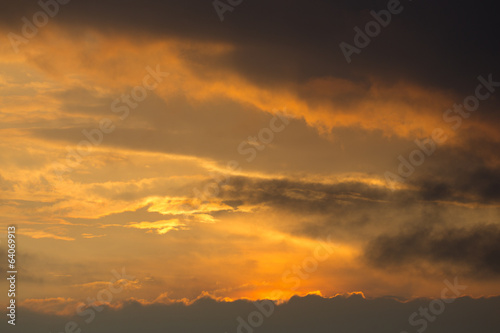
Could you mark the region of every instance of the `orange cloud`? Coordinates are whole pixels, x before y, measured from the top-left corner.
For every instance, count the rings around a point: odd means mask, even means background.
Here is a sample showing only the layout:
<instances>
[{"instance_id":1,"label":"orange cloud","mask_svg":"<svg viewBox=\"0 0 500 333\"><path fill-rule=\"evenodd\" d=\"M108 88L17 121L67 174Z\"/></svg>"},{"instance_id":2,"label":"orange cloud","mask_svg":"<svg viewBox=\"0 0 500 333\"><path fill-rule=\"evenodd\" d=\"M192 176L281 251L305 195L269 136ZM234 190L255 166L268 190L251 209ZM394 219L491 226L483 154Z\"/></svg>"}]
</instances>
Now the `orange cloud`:
<instances>
[{"instance_id":1,"label":"orange cloud","mask_svg":"<svg viewBox=\"0 0 500 333\"><path fill-rule=\"evenodd\" d=\"M134 223L124 226L128 228L145 229L151 231L155 231L159 234L165 234L170 231L175 230L188 230L185 224L180 222L178 219L170 219L172 220L167 220L152 222L144 222Z\"/></svg>"},{"instance_id":2,"label":"orange cloud","mask_svg":"<svg viewBox=\"0 0 500 333\"><path fill-rule=\"evenodd\" d=\"M22 228L22 229L18 231L18 234L24 235L32 238L37 239L49 238L58 240L73 241L75 240L75 238L64 236L53 234L42 230L26 229Z\"/></svg>"},{"instance_id":3,"label":"orange cloud","mask_svg":"<svg viewBox=\"0 0 500 333\"><path fill-rule=\"evenodd\" d=\"M73 299L69 298L58 297L56 298L34 299L26 299L21 302L19 306L41 313L50 314L54 314L62 316L69 316L75 314L77 306L79 305L79 302Z\"/></svg>"},{"instance_id":4,"label":"orange cloud","mask_svg":"<svg viewBox=\"0 0 500 333\"><path fill-rule=\"evenodd\" d=\"M104 237L107 235L95 235L87 233L84 233L82 234L83 238L89 239L96 238Z\"/></svg>"},{"instance_id":5,"label":"orange cloud","mask_svg":"<svg viewBox=\"0 0 500 333\"><path fill-rule=\"evenodd\" d=\"M230 55L233 50L231 45L218 43L190 42L179 39L152 39L134 44L124 36L115 36L111 39L95 31L89 30L82 32L84 37L76 43L69 32L55 27L43 31L24 53L24 60L47 75L54 81L67 86L82 86L106 94L113 90L120 92L127 87L136 86L144 74L144 66L160 64L163 69L170 72L171 76L161 84L155 92L164 99L182 92L193 104L220 97L226 97L245 105L251 105L263 111L272 113L273 109L286 106L290 112L325 134L335 127L358 127L367 130L380 130L389 136L393 135L410 138L429 135L435 127L443 127L451 137L455 134L442 121L442 112L464 96L452 96L448 92L431 90L409 82L398 82L392 85L383 84L375 78L367 78L367 83L359 84L343 79L331 77L318 77L304 83L283 85L279 88L260 87L248 81L238 73L212 66L205 67L194 64L183 56L188 52L217 58ZM58 49L68 50L66 56L56 62L45 56ZM346 101L347 95L352 97Z\"/></svg>"}]
</instances>

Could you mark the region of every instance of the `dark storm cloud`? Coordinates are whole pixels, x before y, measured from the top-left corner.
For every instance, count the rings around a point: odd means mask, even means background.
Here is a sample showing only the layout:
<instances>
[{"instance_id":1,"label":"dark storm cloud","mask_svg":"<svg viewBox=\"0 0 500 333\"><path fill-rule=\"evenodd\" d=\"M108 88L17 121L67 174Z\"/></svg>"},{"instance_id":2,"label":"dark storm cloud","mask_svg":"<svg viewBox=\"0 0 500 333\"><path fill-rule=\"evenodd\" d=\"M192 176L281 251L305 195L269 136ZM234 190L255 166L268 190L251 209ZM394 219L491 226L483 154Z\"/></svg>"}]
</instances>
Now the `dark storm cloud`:
<instances>
[{"instance_id":1,"label":"dark storm cloud","mask_svg":"<svg viewBox=\"0 0 500 333\"><path fill-rule=\"evenodd\" d=\"M432 228L424 225L393 236L385 235L378 237L369 244L364 253L369 263L376 267L403 267L420 264L422 261L434 264L450 264L466 268L468 274L479 277L500 277L500 225L480 225L470 228Z\"/></svg>"},{"instance_id":2,"label":"dark storm cloud","mask_svg":"<svg viewBox=\"0 0 500 333\"><path fill-rule=\"evenodd\" d=\"M81 26L93 27L108 33L120 33L137 39L141 35L176 37L194 40L228 42L236 47L233 53L217 61L219 66L235 69L249 79L263 85L274 85L284 82L301 82L314 77L332 76L346 78L362 83L370 75L389 82L403 78L420 84L469 93L478 75L492 73L500 75L498 59L499 53L499 31L494 3L467 1L443 1L438 3L427 0L400 1L404 9L401 14L393 16L392 21L359 55L355 54L351 65L347 64L338 44L343 41L353 44L355 26L363 27L369 21L373 19L369 11L387 9L387 1L297 1L244 1L231 12L226 12L224 22L220 22L211 1L114 1L73 1L61 7L59 14L52 20L64 25L78 40ZM13 31L20 31L22 16L31 17L39 8L34 1L23 0L14 2L2 1L1 22Z\"/></svg>"},{"instance_id":3,"label":"dark storm cloud","mask_svg":"<svg viewBox=\"0 0 500 333\"><path fill-rule=\"evenodd\" d=\"M428 308L430 300L421 299L403 303L391 298L365 299L358 294L349 297L339 296L329 299L322 298L318 296L294 297L288 302L278 306L271 306L267 302L265 310L269 317L259 314L256 306L246 301L238 301L229 303L216 301L208 298L201 299L189 306L179 304L169 305L155 304L146 306L133 301L126 303L122 309L114 310L105 307L102 312L94 312L96 318L88 324L83 320L90 318L88 313L82 317L76 316L72 318L38 314L24 309L19 310L17 329L26 332L34 331L61 332L69 320L73 320L83 330L95 333L178 332L202 332L206 333L237 332L240 324L238 318L248 323L248 316L253 313L253 322L258 322L260 315L263 323L256 328L240 328L239 332L289 332L293 333L306 332L324 333L335 332L399 332L403 330L414 331L421 326L411 327L408 321L409 316L421 307ZM484 333L496 333L499 323L497 310L500 305L500 298L480 298L479 299L459 298L450 304L446 304L446 311L439 315L439 319L429 323L426 332L454 332L461 333L477 331ZM471 308L475 309L474 316L469 315Z\"/></svg>"}]
</instances>

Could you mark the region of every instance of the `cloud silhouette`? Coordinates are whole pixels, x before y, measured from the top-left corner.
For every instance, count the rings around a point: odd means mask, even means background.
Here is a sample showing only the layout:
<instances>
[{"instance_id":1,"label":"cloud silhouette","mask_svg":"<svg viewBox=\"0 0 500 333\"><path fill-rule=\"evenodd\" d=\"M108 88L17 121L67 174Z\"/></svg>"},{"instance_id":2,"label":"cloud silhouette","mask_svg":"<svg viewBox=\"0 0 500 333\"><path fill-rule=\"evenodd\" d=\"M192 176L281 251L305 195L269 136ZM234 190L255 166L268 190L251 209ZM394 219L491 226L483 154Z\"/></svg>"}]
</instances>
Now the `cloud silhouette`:
<instances>
[{"instance_id":1,"label":"cloud silhouette","mask_svg":"<svg viewBox=\"0 0 500 333\"><path fill-rule=\"evenodd\" d=\"M90 307L81 309L81 316L77 315L69 317L36 313L24 308L20 308L17 330L25 332L33 331L62 332L68 324L88 332L98 333L175 332L233 333L272 332L284 331L293 333L310 332L318 333L341 332L371 332L378 333L407 331L412 332L422 328L422 324L410 326L409 317L420 308L429 308L430 299L420 299L404 302L391 298L366 299L360 294L328 298L312 295L304 297L294 297L282 304L276 305L268 301L256 301L257 304L247 301L222 302L209 298L202 298L190 305L182 303L166 304L156 303L144 305L139 301L132 300L115 307L104 306L98 311ZM435 320L428 323L426 332L453 332L462 333L477 331L484 333L496 333L500 322L497 311L500 305L500 297L474 299L462 296L450 304L445 304L445 309L438 317L431 315ZM471 307L475 309L474 316L470 312Z\"/></svg>"}]
</instances>

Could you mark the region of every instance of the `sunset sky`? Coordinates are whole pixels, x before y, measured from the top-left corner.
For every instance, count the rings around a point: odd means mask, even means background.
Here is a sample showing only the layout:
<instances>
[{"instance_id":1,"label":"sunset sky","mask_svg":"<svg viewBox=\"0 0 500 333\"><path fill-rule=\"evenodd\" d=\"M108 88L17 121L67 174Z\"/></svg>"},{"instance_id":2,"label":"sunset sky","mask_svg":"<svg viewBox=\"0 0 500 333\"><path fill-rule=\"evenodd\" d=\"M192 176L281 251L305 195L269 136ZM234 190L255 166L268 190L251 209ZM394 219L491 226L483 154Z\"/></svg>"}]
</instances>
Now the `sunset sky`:
<instances>
[{"instance_id":1,"label":"sunset sky","mask_svg":"<svg viewBox=\"0 0 500 333\"><path fill-rule=\"evenodd\" d=\"M338 332L417 332L407 318L430 299L440 299L447 280L465 286L462 297L426 332L462 332L469 323L476 332L497 332L500 325L500 112L500 38L497 13L490 2L409 0L273 1L138 1L18 0L0 3L0 269L7 272L7 225L17 226L18 294L18 325L8 330L30 333L35 328L60 332L73 316L84 332L142 332L138 320L127 315L131 307L148 315L149 332L193 332L204 331L174 311L178 305L194 317L212 316L206 332L237 332L237 316L246 318L248 301L271 299L281 309L260 332L295 332L296 310L309 320L320 313L345 311L348 318L370 318L368 327L338 326ZM88 325L77 312L103 302L106 310ZM316 327L304 324L308 332L336 332L324 317ZM3 279L0 300L7 305L7 284ZM385 308L395 319L375 315ZM364 30L379 18L378 30ZM111 300L102 291L114 286ZM116 320L130 324L109 327Z\"/></svg>"}]
</instances>

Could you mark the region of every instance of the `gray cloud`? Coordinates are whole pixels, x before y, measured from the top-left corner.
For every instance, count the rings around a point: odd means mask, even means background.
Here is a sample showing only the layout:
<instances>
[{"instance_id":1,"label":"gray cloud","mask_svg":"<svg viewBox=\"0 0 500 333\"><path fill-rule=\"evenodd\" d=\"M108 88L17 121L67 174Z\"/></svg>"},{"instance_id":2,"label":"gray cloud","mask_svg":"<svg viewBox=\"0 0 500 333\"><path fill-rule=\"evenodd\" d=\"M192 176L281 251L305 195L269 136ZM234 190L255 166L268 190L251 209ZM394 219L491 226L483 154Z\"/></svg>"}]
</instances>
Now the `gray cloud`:
<instances>
[{"instance_id":1,"label":"gray cloud","mask_svg":"<svg viewBox=\"0 0 500 333\"><path fill-rule=\"evenodd\" d=\"M500 200L500 169L497 164L497 157L494 151L498 150L498 144L466 136L467 143L462 148L452 147L438 147L435 153L427 159L423 165L416 168L415 174L408 178L408 183L418 188L419 198L428 201L454 201L462 203L469 203L473 202L489 204L497 204Z\"/></svg>"},{"instance_id":2,"label":"gray cloud","mask_svg":"<svg viewBox=\"0 0 500 333\"><path fill-rule=\"evenodd\" d=\"M219 302L205 297L189 306L178 304L168 305L156 304L144 306L132 300L124 304L123 308L116 310L105 307L102 312L96 312L95 320L88 324L84 322L89 316L71 318L38 314L24 309L20 309L17 329L24 331L63 331L67 320L74 320L82 330L97 333L111 332L134 333L140 331L155 333L160 332L203 332L208 333L237 332L239 324L236 318L240 317L247 321L249 315L258 309L251 303L246 301L227 302ZM318 296L294 297L288 302L274 307L274 312L268 317L264 317L263 325L251 331L264 333L282 331L296 333L308 331L317 333L330 332L399 332L403 330L415 331L417 327L411 327L408 322L409 316L420 308L429 306L429 299L421 299L403 303L391 298L365 299L357 294L349 297L339 296L329 299L322 298ZM426 332L466 332L479 331L483 333L496 332L500 323L496 312L500 304L499 297L475 299L465 297L458 299L451 304L446 304L446 309L435 322L430 322ZM476 309L474 316L470 316L470 308ZM247 332L244 328L238 332Z\"/></svg>"},{"instance_id":3,"label":"gray cloud","mask_svg":"<svg viewBox=\"0 0 500 333\"><path fill-rule=\"evenodd\" d=\"M382 268L393 267L403 268L409 266L418 266L424 261L434 264L449 264L454 265L455 269L461 270L465 269L464 273L478 277L498 277L500 273L500 225L478 225L470 228L436 227L431 227L425 224L413 227L410 231L405 231L393 236L384 235L372 240L365 250L365 257L371 265Z\"/></svg>"}]
</instances>

